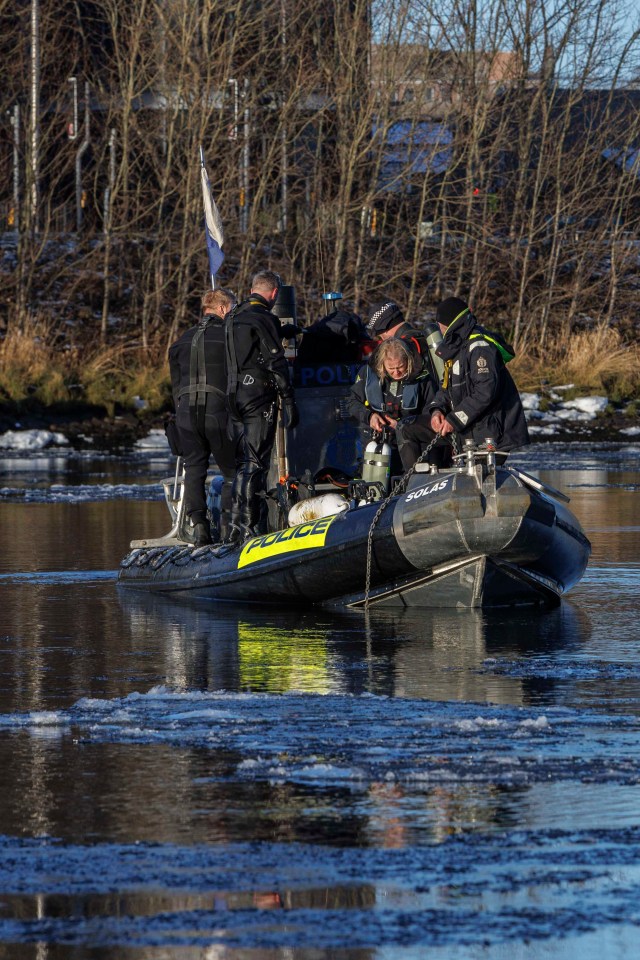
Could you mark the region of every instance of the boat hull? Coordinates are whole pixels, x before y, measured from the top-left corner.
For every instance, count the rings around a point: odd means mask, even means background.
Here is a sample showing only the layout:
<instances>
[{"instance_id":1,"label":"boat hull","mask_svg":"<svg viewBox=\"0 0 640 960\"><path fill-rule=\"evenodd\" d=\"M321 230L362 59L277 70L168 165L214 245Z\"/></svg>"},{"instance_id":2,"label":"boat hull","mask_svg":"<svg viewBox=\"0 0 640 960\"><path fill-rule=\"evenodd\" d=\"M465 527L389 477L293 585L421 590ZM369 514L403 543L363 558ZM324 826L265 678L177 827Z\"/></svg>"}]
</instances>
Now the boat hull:
<instances>
[{"instance_id":1,"label":"boat hull","mask_svg":"<svg viewBox=\"0 0 640 960\"><path fill-rule=\"evenodd\" d=\"M486 477L479 468L470 472L415 473L405 493L390 499L381 514L378 503L363 505L349 511L255 538L240 548L161 546L134 549L122 562L118 582L127 587L213 600L294 605L364 606L492 607L528 603L554 604L582 578L591 548L576 518L563 503L535 489L514 472L501 468Z\"/></svg>"}]
</instances>

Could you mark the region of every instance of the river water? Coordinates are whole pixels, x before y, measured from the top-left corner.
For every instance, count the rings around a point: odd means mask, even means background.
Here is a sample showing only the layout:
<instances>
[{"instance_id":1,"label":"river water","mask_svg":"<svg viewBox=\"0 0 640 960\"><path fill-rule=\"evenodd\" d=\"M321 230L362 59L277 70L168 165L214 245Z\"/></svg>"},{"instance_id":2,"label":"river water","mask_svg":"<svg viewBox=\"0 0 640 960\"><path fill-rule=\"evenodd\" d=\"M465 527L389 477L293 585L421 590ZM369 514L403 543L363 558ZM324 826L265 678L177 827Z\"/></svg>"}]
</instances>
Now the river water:
<instances>
[{"instance_id":1,"label":"river water","mask_svg":"<svg viewBox=\"0 0 640 960\"><path fill-rule=\"evenodd\" d=\"M594 548L583 582L554 611L357 613L297 612L169 602L118 590L116 568L131 538L164 534L169 524L157 481L173 469L163 454L143 452L120 458L66 454L8 457L0 461L0 772L0 959L73 958L180 960L357 960L565 958L637 957L640 947L640 528L636 506L640 484L640 447L540 444L516 460L523 468L567 492Z\"/></svg>"}]
</instances>

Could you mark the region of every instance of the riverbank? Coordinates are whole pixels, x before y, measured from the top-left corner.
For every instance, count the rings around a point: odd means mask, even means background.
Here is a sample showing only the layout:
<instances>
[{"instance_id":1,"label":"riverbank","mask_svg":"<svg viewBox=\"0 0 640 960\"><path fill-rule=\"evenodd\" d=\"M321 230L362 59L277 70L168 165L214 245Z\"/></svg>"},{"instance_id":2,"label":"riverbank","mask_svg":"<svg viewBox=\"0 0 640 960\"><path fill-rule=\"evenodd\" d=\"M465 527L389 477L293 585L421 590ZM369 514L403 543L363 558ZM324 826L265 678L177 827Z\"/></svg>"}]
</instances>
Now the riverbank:
<instances>
[{"instance_id":1,"label":"riverbank","mask_svg":"<svg viewBox=\"0 0 640 960\"><path fill-rule=\"evenodd\" d=\"M13 411L0 408L0 449L24 447L13 439L16 434L23 433L28 450L27 432L37 431L51 434L51 445L56 446L56 438L64 438L63 442L77 449L93 449L120 452L130 448L154 431L163 431L170 409L159 412L120 410L109 416L103 408L81 404L57 408L35 407L18 415ZM611 442L632 442L640 437L640 416L634 407L616 407L608 403L606 397L583 397L562 400L562 393L555 393L556 402L539 394L522 394L532 442L539 443L552 440L563 442L579 441L596 443ZM44 446L48 446L41 434L39 442Z\"/></svg>"},{"instance_id":2,"label":"riverbank","mask_svg":"<svg viewBox=\"0 0 640 960\"><path fill-rule=\"evenodd\" d=\"M87 448L118 451L131 447L138 441L148 435L152 430L163 429L168 413L155 413L120 411L109 417L102 408L85 405L63 409L38 407L17 415L9 411L0 409L0 449L7 446L2 439L18 432L41 431L64 437L67 443L78 449Z\"/></svg>"}]
</instances>

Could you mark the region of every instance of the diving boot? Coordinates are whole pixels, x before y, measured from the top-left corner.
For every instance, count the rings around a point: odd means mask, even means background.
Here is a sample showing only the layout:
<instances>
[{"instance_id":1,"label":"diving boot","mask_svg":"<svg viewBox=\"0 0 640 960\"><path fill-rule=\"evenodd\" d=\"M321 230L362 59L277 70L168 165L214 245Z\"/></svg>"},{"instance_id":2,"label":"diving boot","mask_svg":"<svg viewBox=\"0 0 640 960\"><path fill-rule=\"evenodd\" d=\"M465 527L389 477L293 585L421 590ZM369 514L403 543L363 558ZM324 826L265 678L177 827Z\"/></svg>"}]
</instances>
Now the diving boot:
<instances>
[{"instance_id":1,"label":"diving boot","mask_svg":"<svg viewBox=\"0 0 640 960\"><path fill-rule=\"evenodd\" d=\"M194 546L197 548L212 544L212 540L210 526L207 521L200 521L194 525Z\"/></svg>"},{"instance_id":2,"label":"diving boot","mask_svg":"<svg viewBox=\"0 0 640 960\"><path fill-rule=\"evenodd\" d=\"M244 542L245 538L241 527L235 524L231 523L228 528L227 534L221 543L226 546L237 546Z\"/></svg>"},{"instance_id":3,"label":"diving boot","mask_svg":"<svg viewBox=\"0 0 640 960\"><path fill-rule=\"evenodd\" d=\"M231 523L229 526L226 538L222 541L224 545L231 545L238 546L257 535L255 531L250 527L244 524L239 524Z\"/></svg>"}]
</instances>

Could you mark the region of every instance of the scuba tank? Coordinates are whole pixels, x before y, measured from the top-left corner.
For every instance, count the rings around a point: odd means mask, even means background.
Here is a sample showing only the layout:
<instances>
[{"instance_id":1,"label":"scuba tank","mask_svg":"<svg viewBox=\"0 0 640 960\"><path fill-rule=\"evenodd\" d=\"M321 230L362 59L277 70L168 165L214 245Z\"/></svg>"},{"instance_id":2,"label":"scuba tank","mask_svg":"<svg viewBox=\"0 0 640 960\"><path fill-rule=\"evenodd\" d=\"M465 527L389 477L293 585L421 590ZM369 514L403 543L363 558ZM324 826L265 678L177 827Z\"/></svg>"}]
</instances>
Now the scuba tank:
<instances>
[{"instance_id":1,"label":"scuba tank","mask_svg":"<svg viewBox=\"0 0 640 960\"><path fill-rule=\"evenodd\" d=\"M433 323L427 323L424 328L426 339L429 349L431 363L437 378L438 383L441 383L444 375L444 361L435 353L443 339L443 337L437 324Z\"/></svg>"},{"instance_id":2,"label":"scuba tank","mask_svg":"<svg viewBox=\"0 0 640 960\"><path fill-rule=\"evenodd\" d=\"M363 481L370 483L378 482L382 484L384 497L388 494L390 483L390 467L392 450L386 438L386 431L383 432L381 441L372 440L367 444L363 458L362 477Z\"/></svg>"}]
</instances>

